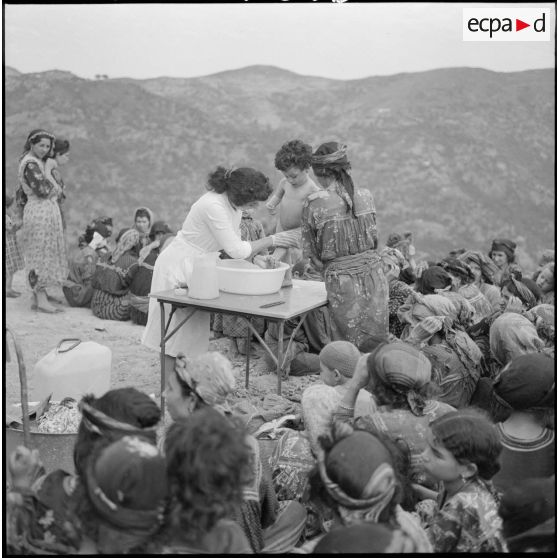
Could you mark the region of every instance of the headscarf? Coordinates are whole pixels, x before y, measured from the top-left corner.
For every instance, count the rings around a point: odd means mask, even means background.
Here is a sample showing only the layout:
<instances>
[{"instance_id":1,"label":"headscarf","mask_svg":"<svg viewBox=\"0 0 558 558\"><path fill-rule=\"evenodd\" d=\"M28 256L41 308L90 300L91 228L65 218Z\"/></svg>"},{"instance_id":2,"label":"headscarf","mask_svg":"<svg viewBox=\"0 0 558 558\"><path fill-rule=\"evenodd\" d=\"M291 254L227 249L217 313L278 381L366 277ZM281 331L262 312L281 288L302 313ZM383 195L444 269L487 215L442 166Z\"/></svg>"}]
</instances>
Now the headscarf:
<instances>
[{"instance_id":1,"label":"headscarf","mask_svg":"<svg viewBox=\"0 0 558 558\"><path fill-rule=\"evenodd\" d=\"M538 336L535 326L525 317L520 314L512 312L506 312L499 316L493 323L490 329L489 336L490 350L493 357L499 364L503 366L513 359L524 354L536 352L540 352L544 347L544 343Z\"/></svg>"},{"instance_id":2,"label":"headscarf","mask_svg":"<svg viewBox=\"0 0 558 558\"><path fill-rule=\"evenodd\" d=\"M441 267L449 273L455 275L460 278L462 283L466 284L470 283L474 280L474 276L470 268L466 263L461 260L457 258L448 257L443 259L439 264L440 268Z\"/></svg>"},{"instance_id":3,"label":"headscarf","mask_svg":"<svg viewBox=\"0 0 558 558\"><path fill-rule=\"evenodd\" d=\"M380 257L384 266L389 268L389 271L385 271L385 274L397 279L401 271L409 266L407 261L399 249L386 246L380 251Z\"/></svg>"},{"instance_id":4,"label":"headscarf","mask_svg":"<svg viewBox=\"0 0 558 558\"><path fill-rule=\"evenodd\" d=\"M313 552L315 554L333 553L337 554L354 553L365 553L369 554L382 553L399 553L404 549L396 545L397 532L393 530L386 525L374 523L365 523L338 528L331 531L322 538L318 543ZM402 537L407 537L403 533Z\"/></svg>"},{"instance_id":5,"label":"headscarf","mask_svg":"<svg viewBox=\"0 0 558 558\"><path fill-rule=\"evenodd\" d=\"M121 235L119 239L116 247L111 257L111 261L114 263L126 252L137 246L140 240L140 233L136 229L132 228L133 229L129 229Z\"/></svg>"},{"instance_id":6,"label":"headscarf","mask_svg":"<svg viewBox=\"0 0 558 558\"><path fill-rule=\"evenodd\" d=\"M355 216L354 199L354 184L350 172L351 166L346 154L347 152L347 145L336 142L328 142L319 146L312 156L312 167L314 172L317 176L321 176L323 170L333 171L339 176L339 180L336 180L335 189L336 193L342 198Z\"/></svg>"},{"instance_id":7,"label":"headscarf","mask_svg":"<svg viewBox=\"0 0 558 558\"><path fill-rule=\"evenodd\" d=\"M466 263L473 262L477 264L480 268L483 281L488 284L494 284L494 276L497 271L497 269L493 261L480 251L474 250L469 250L458 256L458 259Z\"/></svg>"},{"instance_id":8,"label":"headscarf","mask_svg":"<svg viewBox=\"0 0 558 558\"><path fill-rule=\"evenodd\" d=\"M555 306L548 304L539 304L527 312L526 315L534 324L538 333L542 340L546 341L551 345L555 345L556 340L555 325Z\"/></svg>"},{"instance_id":9,"label":"headscarf","mask_svg":"<svg viewBox=\"0 0 558 558\"><path fill-rule=\"evenodd\" d=\"M120 553L128 551L139 545L157 532L164 519L164 511L168 488L165 461L155 446L140 437L126 436L104 448L96 459L89 460L85 481L89 500L100 518L97 544L101 553Z\"/></svg>"},{"instance_id":10,"label":"headscarf","mask_svg":"<svg viewBox=\"0 0 558 558\"><path fill-rule=\"evenodd\" d=\"M555 364L553 359L547 355L540 353L530 353L514 358L493 383L495 398L507 408L517 410L552 407L556 399Z\"/></svg>"},{"instance_id":11,"label":"headscarf","mask_svg":"<svg viewBox=\"0 0 558 558\"><path fill-rule=\"evenodd\" d=\"M455 293L444 293L440 295L422 295L413 292L411 302L401 306L398 312L399 319L403 322L411 325L410 332L413 328L420 327L420 322L429 317L439 318L439 329L429 330L429 337L424 338L424 342L428 341L435 333L440 332L448 346L453 349L466 369L470 370L479 366L482 358L482 354L479 348L467 333L455 327L456 322L460 319L461 312L448 296ZM408 330L407 336L411 335Z\"/></svg>"},{"instance_id":12,"label":"headscarf","mask_svg":"<svg viewBox=\"0 0 558 558\"><path fill-rule=\"evenodd\" d=\"M440 291L440 295L441 295L450 300L456 309L457 313L455 321L456 328L467 329L475 320L475 309L471 302L464 296L460 290L459 292L451 291ZM467 288L470 285L466 285Z\"/></svg>"},{"instance_id":13,"label":"headscarf","mask_svg":"<svg viewBox=\"0 0 558 558\"><path fill-rule=\"evenodd\" d=\"M513 275L501 286L506 287L515 295L519 298L526 308L528 310L532 308L537 304L537 300L535 295L532 291L523 281L517 279Z\"/></svg>"},{"instance_id":14,"label":"headscarf","mask_svg":"<svg viewBox=\"0 0 558 558\"><path fill-rule=\"evenodd\" d=\"M155 221L152 225L149 234L149 238L154 241L155 235L155 234L159 233L168 234L172 232L167 224L163 221Z\"/></svg>"},{"instance_id":15,"label":"headscarf","mask_svg":"<svg viewBox=\"0 0 558 558\"><path fill-rule=\"evenodd\" d=\"M195 358L190 359L181 353L176 356L175 371L181 380L185 382L200 399L208 405L223 413L230 413L231 409L227 400L235 389L236 383L231 362L224 356L217 352L207 352Z\"/></svg>"},{"instance_id":16,"label":"headscarf","mask_svg":"<svg viewBox=\"0 0 558 558\"><path fill-rule=\"evenodd\" d=\"M452 281L450 276L441 266L431 266L424 270L421 275L416 281L416 291L425 295L434 294L442 290L445 290L451 288Z\"/></svg>"},{"instance_id":17,"label":"headscarf","mask_svg":"<svg viewBox=\"0 0 558 558\"><path fill-rule=\"evenodd\" d=\"M416 348L401 341L382 344L369 355L367 363L373 376L373 383L379 379L385 385L389 386L392 390L405 396L411 411L417 416L422 416L426 402L417 391L431 381L431 364L427 357Z\"/></svg>"},{"instance_id":18,"label":"headscarf","mask_svg":"<svg viewBox=\"0 0 558 558\"><path fill-rule=\"evenodd\" d=\"M362 430L354 430L352 426L344 423L337 423L332 430L333 445L327 453L320 447L317 457L319 474L327 492L337 502L339 514L345 525L367 522L377 522L380 515L393 499L396 493L397 483L391 456L381 441L369 432Z\"/></svg>"},{"instance_id":19,"label":"headscarf","mask_svg":"<svg viewBox=\"0 0 558 558\"><path fill-rule=\"evenodd\" d=\"M507 239L499 238L501 239L494 239L489 253L490 258L492 256L492 252L497 251L503 252L507 255L508 259L508 263L513 262L515 255L516 243L511 240Z\"/></svg>"}]
</instances>

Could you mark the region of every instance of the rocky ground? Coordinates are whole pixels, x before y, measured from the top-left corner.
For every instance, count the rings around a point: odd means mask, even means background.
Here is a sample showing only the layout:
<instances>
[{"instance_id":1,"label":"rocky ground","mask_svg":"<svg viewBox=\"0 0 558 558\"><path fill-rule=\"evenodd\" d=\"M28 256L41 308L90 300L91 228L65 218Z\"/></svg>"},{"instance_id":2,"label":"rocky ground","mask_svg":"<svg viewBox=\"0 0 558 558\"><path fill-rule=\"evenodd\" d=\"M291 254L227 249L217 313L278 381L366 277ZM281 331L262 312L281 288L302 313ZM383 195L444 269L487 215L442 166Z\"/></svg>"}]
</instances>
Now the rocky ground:
<instances>
[{"instance_id":1,"label":"rocky ground","mask_svg":"<svg viewBox=\"0 0 558 558\"><path fill-rule=\"evenodd\" d=\"M102 320L94 316L89 308L72 308L63 304L64 313L46 314L31 310L31 293L26 286L23 272L17 272L14 278L14 288L23 293L21 297L14 299L5 299L5 309L6 323L16 335L23 354L28 379L30 400L34 401L34 365L65 338L79 338L84 341L93 341L108 346L112 353L111 387L133 386L159 399L160 395L160 373L159 354L145 347L140 343L143 327L132 323ZM245 357L232 350L229 339L220 338L210 340L210 350L216 350L226 355L233 363L237 379L237 387L232 402L246 399L256 405L268 394L277 392L277 381L275 373L267 369L263 356L263 349L255 342L257 356L250 359L250 387L245 389ZM5 397L7 405L20 402L20 389L18 367L11 338L7 345L11 358L5 367ZM282 396L294 402L299 402L303 388L317 380L317 375L298 378L292 377L283 382ZM51 293L63 298L61 291Z\"/></svg>"}]
</instances>

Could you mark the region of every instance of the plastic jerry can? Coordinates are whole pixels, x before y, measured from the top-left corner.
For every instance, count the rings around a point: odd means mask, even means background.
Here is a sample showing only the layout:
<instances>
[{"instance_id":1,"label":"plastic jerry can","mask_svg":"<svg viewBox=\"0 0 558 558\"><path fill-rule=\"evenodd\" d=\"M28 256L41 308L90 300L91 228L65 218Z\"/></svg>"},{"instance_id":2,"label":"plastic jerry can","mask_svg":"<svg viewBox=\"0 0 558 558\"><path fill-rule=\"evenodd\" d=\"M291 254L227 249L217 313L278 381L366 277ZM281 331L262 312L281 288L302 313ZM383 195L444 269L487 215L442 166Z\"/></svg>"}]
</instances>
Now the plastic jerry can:
<instances>
[{"instance_id":1,"label":"plastic jerry can","mask_svg":"<svg viewBox=\"0 0 558 558\"><path fill-rule=\"evenodd\" d=\"M68 396L78 400L85 394L92 394L99 397L110 389L111 362L112 356L110 348L92 341L83 342L79 339L62 339L56 348L51 351L36 363L34 370L35 397L41 401L52 393L51 401L59 401Z\"/></svg>"}]
</instances>

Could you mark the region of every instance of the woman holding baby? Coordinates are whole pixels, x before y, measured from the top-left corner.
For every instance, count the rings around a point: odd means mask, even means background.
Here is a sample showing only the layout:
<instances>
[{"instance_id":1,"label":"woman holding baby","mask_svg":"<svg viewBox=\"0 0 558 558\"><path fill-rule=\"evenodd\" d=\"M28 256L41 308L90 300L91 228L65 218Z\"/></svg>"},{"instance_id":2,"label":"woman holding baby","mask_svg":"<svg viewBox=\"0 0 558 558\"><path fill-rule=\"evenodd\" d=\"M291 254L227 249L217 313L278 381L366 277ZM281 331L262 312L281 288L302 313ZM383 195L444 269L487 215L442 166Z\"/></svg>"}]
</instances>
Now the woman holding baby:
<instances>
[{"instance_id":1,"label":"woman holding baby","mask_svg":"<svg viewBox=\"0 0 558 558\"><path fill-rule=\"evenodd\" d=\"M371 337L388 337L388 284L383 272L380 258L377 251L376 211L372 195L368 190L355 188L350 172L351 166L346 154L347 146L336 142L328 142L319 146L312 156L312 170L324 190L310 195L304 203L302 218L302 236L304 253L323 273L331 316L333 340L347 340L358 346L365 339Z\"/></svg>"},{"instance_id":2,"label":"woman holding baby","mask_svg":"<svg viewBox=\"0 0 558 558\"><path fill-rule=\"evenodd\" d=\"M151 292L159 292L187 285L191 278L193 257L200 254L222 250L232 258L246 259L274 246L289 247L297 245L296 233L290 231L282 232L253 241L242 241L240 234L240 224L243 210L253 208L267 200L272 191L268 178L262 173L252 168L226 169L220 166L208 176L207 191L192 206L180 230L167 248L160 254L155 263L151 287ZM166 344L166 369L171 371L178 351L192 357L207 352L209 344L209 313L198 311L188 320ZM155 350L160 351L161 317L159 303L153 298L149 302L148 320L142 339L143 344ZM178 309L173 315L168 331L173 331L188 314L188 310Z\"/></svg>"}]
</instances>

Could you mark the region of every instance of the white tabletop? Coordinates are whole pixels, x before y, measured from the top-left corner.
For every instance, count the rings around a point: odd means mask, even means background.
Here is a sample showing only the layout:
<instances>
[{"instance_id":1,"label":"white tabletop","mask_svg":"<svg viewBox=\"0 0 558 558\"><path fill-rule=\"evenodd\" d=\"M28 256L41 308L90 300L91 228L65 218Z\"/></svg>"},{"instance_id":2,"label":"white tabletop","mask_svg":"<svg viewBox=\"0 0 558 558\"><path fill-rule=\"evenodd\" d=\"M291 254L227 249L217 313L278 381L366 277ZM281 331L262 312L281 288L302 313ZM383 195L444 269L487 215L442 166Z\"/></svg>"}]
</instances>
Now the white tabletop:
<instances>
[{"instance_id":1,"label":"white tabletop","mask_svg":"<svg viewBox=\"0 0 558 558\"><path fill-rule=\"evenodd\" d=\"M186 294L178 294L173 290L148 294L160 302L168 303L180 307L196 307L200 309L219 312L220 311L244 315L249 315L279 320L285 320L293 318L313 309L318 308L327 304L327 296L324 282L300 280L294 279L292 287L281 288L277 293L266 295L243 295L220 292L220 297L213 299L199 299L191 298ZM284 303L270 308L260 308L261 305L277 301L284 301Z\"/></svg>"}]
</instances>

